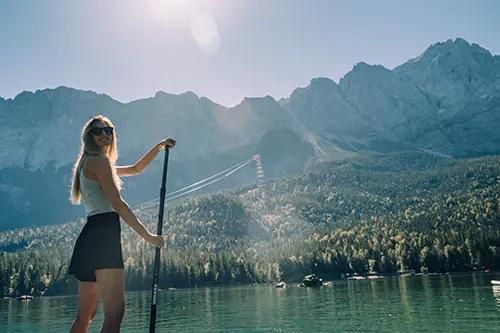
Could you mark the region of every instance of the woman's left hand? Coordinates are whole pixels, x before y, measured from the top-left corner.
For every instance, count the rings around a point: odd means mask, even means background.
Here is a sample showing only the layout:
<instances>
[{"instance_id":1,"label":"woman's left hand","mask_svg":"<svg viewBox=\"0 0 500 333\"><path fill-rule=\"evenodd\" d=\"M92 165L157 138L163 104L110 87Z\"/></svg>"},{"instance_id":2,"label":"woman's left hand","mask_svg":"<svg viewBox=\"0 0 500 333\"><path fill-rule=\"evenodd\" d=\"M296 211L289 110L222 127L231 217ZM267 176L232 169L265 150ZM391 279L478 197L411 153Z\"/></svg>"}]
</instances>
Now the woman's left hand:
<instances>
[{"instance_id":1,"label":"woman's left hand","mask_svg":"<svg viewBox=\"0 0 500 333\"><path fill-rule=\"evenodd\" d=\"M170 137L168 138L163 140L157 144L157 148L160 150L164 149L166 147L170 148L169 149L174 147L176 143L176 139L175 141L174 139Z\"/></svg>"}]
</instances>

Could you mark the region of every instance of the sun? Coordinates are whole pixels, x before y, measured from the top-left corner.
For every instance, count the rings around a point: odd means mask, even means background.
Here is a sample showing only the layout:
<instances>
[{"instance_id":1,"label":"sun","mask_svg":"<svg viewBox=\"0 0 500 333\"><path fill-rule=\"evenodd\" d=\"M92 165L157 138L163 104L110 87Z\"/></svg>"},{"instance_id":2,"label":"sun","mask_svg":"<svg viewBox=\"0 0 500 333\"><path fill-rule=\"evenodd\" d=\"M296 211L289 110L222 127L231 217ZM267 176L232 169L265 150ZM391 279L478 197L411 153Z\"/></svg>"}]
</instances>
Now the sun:
<instances>
[{"instance_id":1,"label":"sun","mask_svg":"<svg viewBox=\"0 0 500 333\"><path fill-rule=\"evenodd\" d=\"M193 11L198 5L197 0L146 0L148 1L134 2L136 11L135 15L139 14L144 21L144 25L155 28L155 29L168 27L169 29L174 28L178 28L188 21Z\"/></svg>"},{"instance_id":2,"label":"sun","mask_svg":"<svg viewBox=\"0 0 500 333\"><path fill-rule=\"evenodd\" d=\"M154 0L158 8L162 10L166 10L170 12L181 12L189 9L193 3L193 1L191 0Z\"/></svg>"}]
</instances>

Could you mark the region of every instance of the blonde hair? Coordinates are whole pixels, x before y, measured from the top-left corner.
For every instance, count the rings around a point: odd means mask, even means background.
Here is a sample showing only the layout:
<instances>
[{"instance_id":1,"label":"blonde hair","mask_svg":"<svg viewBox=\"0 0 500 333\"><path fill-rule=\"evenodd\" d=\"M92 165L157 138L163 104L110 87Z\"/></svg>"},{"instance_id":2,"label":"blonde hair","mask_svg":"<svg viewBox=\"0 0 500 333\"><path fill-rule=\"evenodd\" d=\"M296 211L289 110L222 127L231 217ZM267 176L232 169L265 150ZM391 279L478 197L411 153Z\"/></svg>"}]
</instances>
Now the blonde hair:
<instances>
[{"instance_id":1,"label":"blonde hair","mask_svg":"<svg viewBox=\"0 0 500 333\"><path fill-rule=\"evenodd\" d=\"M111 121L107 118L101 115L98 115L87 121L83 127L81 133L81 148L73 168L73 174L71 188L71 202L76 205L80 204L81 200L80 171L84 162L91 157L108 158L112 167L113 179L119 191L121 190L121 185L122 183L116 172L115 163L118 158L118 154L116 142L116 130L112 135L110 148L108 150L107 156L102 153L94 141L90 131L97 122L102 122L109 126L114 127Z\"/></svg>"}]
</instances>

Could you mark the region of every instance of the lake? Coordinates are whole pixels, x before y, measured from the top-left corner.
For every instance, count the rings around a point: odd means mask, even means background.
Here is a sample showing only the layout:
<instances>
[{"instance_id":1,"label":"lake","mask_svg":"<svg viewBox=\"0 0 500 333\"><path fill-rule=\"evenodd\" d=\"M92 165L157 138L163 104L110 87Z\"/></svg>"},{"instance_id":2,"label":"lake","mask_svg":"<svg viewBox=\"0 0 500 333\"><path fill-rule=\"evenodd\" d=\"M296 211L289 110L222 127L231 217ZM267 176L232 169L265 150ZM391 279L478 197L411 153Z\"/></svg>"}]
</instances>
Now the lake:
<instances>
[{"instance_id":1,"label":"lake","mask_svg":"<svg viewBox=\"0 0 500 333\"><path fill-rule=\"evenodd\" d=\"M376 280L334 281L333 286L317 288L301 288L294 284L280 290L268 285L261 285L162 291L158 302L157 323L157 332L297 332L500 332L500 286L492 286L490 280L500 280L500 273L474 273L472 274L430 276L388 277ZM52 333L69 331L77 306L77 296L43 297L27 301L9 300L0 300L0 332L48 332ZM122 332L148 332L150 304L150 292L127 292L127 307ZM103 317L101 304L97 315L90 327L89 332L99 332Z\"/></svg>"}]
</instances>

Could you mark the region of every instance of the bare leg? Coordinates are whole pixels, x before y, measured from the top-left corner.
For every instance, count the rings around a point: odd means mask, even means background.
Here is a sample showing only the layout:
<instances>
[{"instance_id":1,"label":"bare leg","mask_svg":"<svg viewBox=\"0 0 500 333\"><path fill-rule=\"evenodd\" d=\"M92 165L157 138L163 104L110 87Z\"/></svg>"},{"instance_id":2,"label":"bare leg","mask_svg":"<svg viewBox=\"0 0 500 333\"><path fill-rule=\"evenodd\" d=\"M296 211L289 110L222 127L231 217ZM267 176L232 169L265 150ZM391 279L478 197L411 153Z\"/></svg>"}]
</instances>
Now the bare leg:
<instances>
[{"instance_id":1,"label":"bare leg","mask_svg":"<svg viewBox=\"0 0 500 333\"><path fill-rule=\"evenodd\" d=\"M115 333L120 332L121 325L125 310L125 306L124 269L102 269L96 271L97 283L103 303L104 315L104 322L100 333Z\"/></svg>"},{"instance_id":2,"label":"bare leg","mask_svg":"<svg viewBox=\"0 0 500 333\"><path fill-rule=\"evenodd\" d=\"M78 308L75 319L73 323L71 328L70 333L83 333L87 332L88 327L90 323L94 317L97 311L99 300L99 293L98 286L96 282L79 282L79 289Z\"/></svg>"}]
</instances>

